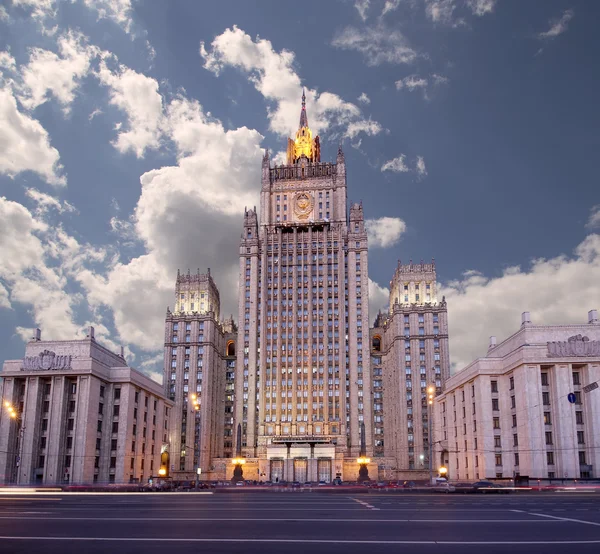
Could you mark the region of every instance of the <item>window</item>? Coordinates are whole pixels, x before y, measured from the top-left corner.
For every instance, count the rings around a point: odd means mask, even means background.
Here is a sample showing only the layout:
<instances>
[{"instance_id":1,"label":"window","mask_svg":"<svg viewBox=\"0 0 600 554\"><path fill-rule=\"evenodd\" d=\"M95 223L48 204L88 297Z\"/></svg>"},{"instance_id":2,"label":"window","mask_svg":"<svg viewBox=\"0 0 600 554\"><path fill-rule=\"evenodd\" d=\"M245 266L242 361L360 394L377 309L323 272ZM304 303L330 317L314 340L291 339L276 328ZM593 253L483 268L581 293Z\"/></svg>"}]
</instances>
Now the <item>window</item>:
<instances>
[{"instance_id":1,"label":"window","mask_svg":"<svg viewBox=\"0 0 600 554\"><path fill-rule=\"evenodd\" d=\"M546 372L542 372L541 375L541 382L542 386L548 386L549 384L548 377L548 373Z\"/></svg>"},{"instance_id":2,"label":"window","mask_svg":"<svg viewBox=\"0 0 600 554\"><path fill-rule=\"evenodd\" d=\"M499 400L495 398L493 399L492 400L492 410L495 411L499 411Z\"/></svg>"},{"instance_id":3,"label":"window","mask_svg":"<svg viewBox=\"0 0 600 554\"><path fill-rule=\"evenodd\" d=\"M520 454L516 453L514 455L514 465L517 466L519 465L519 455Z\"/></svg>"},{"instance_id":4,"label":"window","mask_svg":"<svg viewBox=\"0 0 600 554\"><path fill-rule=\"evenodd\" d=\"M552 436L552 432L545 432L545 441L546 445L552 445L553 443Z\"/></svg>"},{"instance_id":5,"label":"window","mask_svg":"<svg viewBox=\"0 0 600 554\"><path fill-rule=\"evenodd\" d=\"M500 454L496 454L495 457L495 465L498 466L502 466L502 455Z\"/></svg>"},{"instance_id":6,"label":"window","mask_svg":"<svg viewBox=\"0 0 600 554\"><path fill-rule=\"evenodd\" d=\"M118 433L118 422L113 422L112 427L112 433Z\"/></svg>"},{"instance_id":7,"label":"window","mask_svg":"<svg viewBox=\"0 0 600 554\"><path fill-rule=\"evenodd\" d=\"M546 425L550 425L551 423L551 413L549 412L544 412L544 424Z\"/></svg>"},{"instance_id":8,"label":"window","mask_svg":"<svg viewBox=\"0 0 600 554\"><path fill-rule=\"evenodd\" d=\"M511 396L511 408L516 408L516 403L515 396Z\"/></svg>"},{"instance_id":9,"label":"window","mask_svg":"<svg viewBox=\"0 0 600 554\"><path fill-rule=\"evenodd\" d=\"M518 446L518 436L519 435L515 434L513 436L513 446Z\"/></svg>"},{"instance_id":10,"label":"window","mask_svg":"<svg viewBox=\"0 0 600 554\"><path fill-rule=\"evenodd\" d=\"M68 418L68 423L67 427L69 431L73 431L74 429L74 420L75 419L71 418L69 420Z\"/></svg>"},{"instance_id":11,"label":"window","mask_svg":"<svg viewBox=\"0 0 600 554\"><path fill-rule=\"evenodd\" d=\"M500 418L498 417L494 417L493 420L493 428L496 429L500 429Z\"/></svg>"},{"instance_id":12,"label":"window","mask_svg":"<svg viewBox=\"0 0 600 554\"><path fill-rule=\"evenodd\" d=\"M579 391L575 391L575 399L576 399L575 403L579 405L582 403L581 398L581 392Z\"/></svg>"},{"instance_id":13,"label":"window","mask_svg":"<svg viewBox=\"0 0 600 554\"><path fill-rule=\"evenodd\" d=\"M514 377L510 377L510 390L514 390Z\"/></svg>"},{"instance_id":14,"label":"window","mask_svg":"<svg viewBox=\"0 0 600 554\"><path fill-rule=\"evenodd\" d=\"M498 391L498 382L494 380L492 381L491 382L491 392L493 393L497 393Z\"/></svg>"},{"instance_id":15,"label":"window","mask_svg":"<svg viewBox=\"0 0 600 554\"><path fill-rule=\"evenodd\" d=\"M580 373L578 372L573 372L573 384L576 385L580 385Z\"/></svg>"},{"instance_id":16,"label":"window","mask_svg":"<svg viewBox=\"0 0 600 554\"><path fill-rule=\"evenodd\" d=\"M495 436L494 439L494 447L497 448L501 448L501 437L499 436Z\"/></svg>"},{"instance_id":17,"label":"window","mask_svg":"<svg viewBox=\"0 0 600 554\"><path fill-rule=\"evenodd\" d=\"M517 416L513 414L512 417L512 425L513 427L517 427Z\"/></svg>"},{"instance_id":18,"label":"window","mask_svg":"<svg viewBox=\"0 0 600 554\"><path fill-rule=\"evenodd\" d=\"M100 387L100 397L103 398L104 398L105 391L105 387L106 386L102 385Z\"/></svg>"},{"instance_id":19,"label":"window","mask_svg":"<svg viewBox=\"0 0 600 554\"><path fill-rule=\"evenodd\" d=\"M542 395L543 405L550 405L550 396L549 392L543 392Z\"/></svg>"},{"instance_id":20,"label":"window","mask_svg":"<svg viewBox=\"0 0 600 554\"><path fill-rule=\"evenodd\" d=\"M114 393L114 399L116 400L120 399L121 389L119 388L115 388Z\"/></svg>"},{"instance_id":21,"label":"window","mask_svg":"<svg viewBox=\"0 0 600 554\"><path fill-rule=\"evenodd\" d=\"M577 440L578 444L583 444L585 443L584 436L584 432L582 431L577 431Z\"/></svg>"},{"instance_id":22,"label":"window","mask_svg":"<svg viewBox=\"0 0 600 554\"><path fill-rule=\"evenodd\" d=\"M576 411L576 423L579 424L583 424L583 412L581 411Z\"/></svg>"},{"instance_id":23,"label":"window","mask_svg":"<svg viewBox=\"0 0 600 554\"><path fill-rule=\"evenodd\" d=\"M119 416L119 410L120 406L118 404L113 406L113 416Z\"/></svg>"},{"instance_id":24,"label":"window","mask_svg":"<svg viewBox=\"0 0 600 554\"><path fill-rule=\"evenodd\" d=\"M68 436L66 440L66 448L68 449L72 449L73 445L73 438L72 436Z\"/></svg>"},{"instance_id":25,"label":"window","mask_svg":"<svg viewBox=\"0 0 600 554\"><path fill-rule=\"evenodd\" d=\"M552 452L547 452L547 465L554 465L554 453Z\"/></svg>"},{"instance_id":26,"label":"window","mask_svg":"<svg viewBox=\"0 0 600 554\"><path fill-rule=\"evenodd\" d=\"M579 461L580 465L586 465L586 455L585 451L580 451L579 454Z\"/></svg>"}]
</instances>

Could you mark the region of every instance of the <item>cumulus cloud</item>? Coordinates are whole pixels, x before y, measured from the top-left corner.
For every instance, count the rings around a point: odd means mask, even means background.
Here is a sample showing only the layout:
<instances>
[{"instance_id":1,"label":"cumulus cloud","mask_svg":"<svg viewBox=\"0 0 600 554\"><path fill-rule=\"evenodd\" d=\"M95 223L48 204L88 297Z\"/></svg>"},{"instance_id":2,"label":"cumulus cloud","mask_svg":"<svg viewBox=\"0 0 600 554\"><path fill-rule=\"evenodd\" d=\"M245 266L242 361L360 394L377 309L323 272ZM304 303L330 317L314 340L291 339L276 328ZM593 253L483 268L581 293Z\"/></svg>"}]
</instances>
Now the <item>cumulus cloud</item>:
<instances>
[{"instance_id":1,"label":"cumulus cloud","mask_svg":"<svg viewBox=\"0 0 600 554\"><path fill-rule=\"evenodd\" d=\"M48 32L44 27L46 19L53 19L56 15L56 0L12 0L13 5L30 11L32 18L42 25L43 32Z\"/></svg>"},{"instance_id":2,"label":"cumulus cloud","mask_svg":"<svg viewBox=\"0 0 600 554\"><path fill-rule=\"evenodd\" d=\"M10 17L5 7L1 5L0 6L0 21L8 22L10 18Z\"/></svg>"},{"instance_id":3,"label":"cumulus cloud","mask_svg":"<svg viewBox=\"0 0 600 554\"><path fill-rule=\"evenodd\" d=\"M145 253L124 263L116 260L103 275L85 270L79 272L78 281L86 292L90 304L97 309L105 305L111 309L116 327L122 339L146 351L156 351L164 331L164 315L167 304L173 306L176 269L201 266L202 272L209 266L221 292L223 313L237 312L238 244L244 207L256 205L259 197L262 136L256 131L245 127L229 130L205 112L200 103L179 95L163 108L161 129L164 138L175 146L178 164L148 171L141 176L142 191L131 221L135 227L135 233L145 246ZM153 302L140 302L137 295L141 289L153 298ZM121 224L113 220L114 231L123 231Z\"/></svg>"},{"instance_id":4,"label":"cumulus cloud","mask_svg":"<svg viewBox=\"0 0 600 554\"><path fill-rule=\"evenodd\" d=\"M586 227L590 229L600 228L600 204L595 206L591 209L589 218Z\"/></svg>"},{"instance_id":5,"label":"cumulus cloud","mask_svg":"<svg viewBox=\"0 0 600 554\"><path fill-rule=\"evenodd\" d=\"M0 173L13 177L22 171L32 171L37 173L50 184L60 186L66 185L66 178L63 174L63 167L59 162L60 156L58 150L50 145L48 133L37 120L19 111L16 99L9 85L0 89Z\"/></svg>"},{"instance_id":6,"label":"cumulus cloud","mask_svg":"<svg viewBox=\"0 0 600 554\"><path fill-rule=\"evenodd\" d=\"M405 164L406 158L406 154L400 154L399 156L388 161L383 164L381 168L382 172L386 171L399 172L409 172L410 168Z\"/></svg>"},{"instance_id":7,"label":"cumulus cloud","mask_svg":"<svg viewBox=\"0 0 600 554\"><path fill-rule=\"evenodd\" d=\"M377 283L369 278L369 320L371 325L372 325L376 316L379 311L387 312L389 305L389 288L381 286Z\"/></svg>"},{"instance_id":8,"label":"cumulus cloud","mask_svg":"<svg viewBox=\"0 0 600 554\"><path fill-rule=\"evenodd\" d=\"M416 51L409 46L408 42L402 33L396 29L387 28L380 24L376 26L365 27L361 29L349 26L336 34L332 41L332 46L345 50L355 50L362 54L368 66L376 66L384 63L399 64L409 64L415 61L417 57Z\"/></svg>"},{"instance_id":9,"label":"cumulus cloud","mask_svg":"<svg viewBox=\"0 0 600 554\"><path fill-rule=\"evenodd\" d=\"M63 106L67 113L82 78L88 74L91 61L99 52L98 48L88 45L86 37L78 33L70 31L58 38L57 43L59 54L39 48L32 48L29 53L29 63L21 69L19 89L19 100L24 107L31 110L47 101L49 95L54 96Z\"/></svg>"},{"instance_id":10,"label":"cumulus cloud","mask_svg":"<svg viewBox=\"0 0 600 554\"><path fill-rule=\"evenodd\" d=\"M366 105L370 104L371 101L367 94L364 92L356 99L360 102Z\"/></svg>"},{"instance_id":11,"label":"cumulus cloud","mask_svg":"<svg viewBox=\"0 0 600 554\"><path fill-rule=\"evenodd\" d=\"M110 103L124 112L127 117L126 129L119 132L113 146L122 153L133 151L138 158L142 158L147 149L156 149L160 146L161 126L163 114L163 99L159 92L159 86L156 80L121 64L113 70L109 69L106 59L102 59L96 75L102 84L108 87L110 91Z\"/></svg>"},{"instance_id":12,"label":"cumulus cloud","mask_svg":"<svg viewBox=\"0 0 600 554\"><path fill-rule=\"evenodd\" d=\"M204 67L218 76L227 67L234 67L246 74L249 80L270 104L268 110L270 128L273 132L287 137L293 135L298 128L301 90L301 80L294 68L295 53L284 50L276 52L270 41L258 38L254 40L240 28L234 26L216 37L208 47L203 41L200 45L200 54L204 61ZM306 100L309 123L314 132L318 134L333 127L338 127L343 135L347 135L348 126L354 123L353 132L365 132L372 135L378 132L375 122L367 122L362 118L360 108L351 102L346 102L339 95L326 91L319 93L315 90L306 88Z\"/></svg>"},{"instance_id":13,"label":"cumulus cloud","mask_svg":"<svg viewBox=\"0 0 600 554\"><path fill-rule=\"evenodd\" d=\"M550 21L550 28L546 31L539 33L538 36L539 39L552 39L562 34L567 31L569 21L574 17L574 11L570 9L566 9L563 13L559 19L555 19Z\"/></svg>"},{"instance_id":14,"label":"cumulus cloud","mask_svg":"<svg viewBox=\"0 0 600 554\"><path fill-rule=\"evenodd\" d=\"M384 217L376 219L368 219L364 222L367 233L370 247L377 248L384 248L392 246L400 241L401 235L406 231L406 224L402 219L395 217Z\"/></svg>"},{"instance_id":15,"label":"cumulus cloud","mask_svg":"<svg viewBox=\"0 0 600 554\"><path fill-rule=\"evenodd\" d=\"M466 272L461 279L443 284L438 288L438 295L445 295L448 305L451 361L454 369L461 369L477 357L485 354L489 335L497 335L499 342L520 328L520 312L530 311L534 324L563 324L587 322L587 311L598 308L600 303L598 284L600 280L600 234L590 234L576 248L572 255L561 255L554 258L533 260L529 268L508 267L500 277L488 277L477 271ZM576 291L571 295L564 291Z\"/></svg>"},{"instance_id":16,"label":"cumulus cloud","mask_svg":"<svg viewBox=\"0 0 600 554\"><path fill-rule=\"evenodd\" d=\"M456 4L455 0L425 0L425 12L428 18L435 23L449 24L453 24L457 23L453 19L453 15L456 8Z\"/></svg>"}]
</instances>

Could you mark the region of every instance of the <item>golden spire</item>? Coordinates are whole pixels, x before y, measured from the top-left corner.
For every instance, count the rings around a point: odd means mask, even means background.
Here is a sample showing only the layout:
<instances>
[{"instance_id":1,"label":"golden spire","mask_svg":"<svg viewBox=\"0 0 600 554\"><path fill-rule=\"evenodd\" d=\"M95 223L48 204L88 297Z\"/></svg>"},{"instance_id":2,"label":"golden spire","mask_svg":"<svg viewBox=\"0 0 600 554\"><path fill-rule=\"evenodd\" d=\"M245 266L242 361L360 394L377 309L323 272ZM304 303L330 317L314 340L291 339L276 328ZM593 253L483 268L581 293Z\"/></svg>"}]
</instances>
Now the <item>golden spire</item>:
<instances>
[{"instance_id":1,"label":"golden spire","mask_svg":"<svg viewBox=\"0 0 600 554\"><path fill-rule=\"evenodd\" d=\"M288 139L287 158L288 166L296 163L300 158L304 157L312 162L316 162L320 161L320 144L318 135L313 139L311 130L308 125L308 119L306 111L306 98L304 88L303 90L299 129L296 133L295 139Z\"/></svg>"}]
</instances>

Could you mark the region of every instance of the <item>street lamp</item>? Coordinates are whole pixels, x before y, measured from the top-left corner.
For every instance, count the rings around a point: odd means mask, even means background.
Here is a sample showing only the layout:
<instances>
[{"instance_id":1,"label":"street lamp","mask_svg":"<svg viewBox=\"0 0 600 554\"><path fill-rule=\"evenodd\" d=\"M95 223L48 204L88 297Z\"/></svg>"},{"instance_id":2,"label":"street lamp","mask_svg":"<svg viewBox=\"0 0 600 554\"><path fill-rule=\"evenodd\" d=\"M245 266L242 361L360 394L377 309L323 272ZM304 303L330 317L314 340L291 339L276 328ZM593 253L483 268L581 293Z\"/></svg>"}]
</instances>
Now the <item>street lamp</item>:
<instances>
[{"instance_id":1,"label":"street lamp","mask_svg":"<svg viewBox=\"0 0 600 554\"><path fill-rule=\"evenodd\" d=\"M435 388L431 385L427 388L428 398L428 435L429 457L429 471L430 485L433 481L433 426L432 422L433 408L433 403Z\"/></svg>"},{"instance_id":2,"label":"street lamp","mask_svg":"<svg viewBox=\"0 0 600 554\"><path fill-rule=\"evenodd\" d=\"M191 396L193 408L192 409L198 422L198 438L194 440L194 456L196 461L195 468L195 489L197 490L199 486L199 478L201 470L200 467L200 444L201 436L200 434L201 428L200 399L196 394L192 394Z\"/></svg>"},{"instance_id":3,"label":"street lamp","mask_svg":"<svg viewBox=\"0 0 600 554\"><path fill-rule=\"evenodd\" d=\"M17 449L17 454L15 462L15 483L19 483L19 471L20 463L22 455L23 437L25 429L21 424L21 417L16 408L9 401L5 401L4 405L6 412L10 419L16 421L19 425L18 429L16 451Z\"/></svg>"}]
</instances>

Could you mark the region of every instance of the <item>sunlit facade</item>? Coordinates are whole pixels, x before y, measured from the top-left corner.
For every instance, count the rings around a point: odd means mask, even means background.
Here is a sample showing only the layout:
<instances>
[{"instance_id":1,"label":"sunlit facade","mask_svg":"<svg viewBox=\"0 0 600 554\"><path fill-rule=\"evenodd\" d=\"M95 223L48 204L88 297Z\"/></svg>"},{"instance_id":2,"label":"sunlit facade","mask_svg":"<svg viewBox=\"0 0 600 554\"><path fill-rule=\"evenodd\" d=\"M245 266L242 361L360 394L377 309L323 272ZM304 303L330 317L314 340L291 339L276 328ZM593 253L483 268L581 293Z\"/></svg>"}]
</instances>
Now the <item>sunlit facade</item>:
<instances>
[{"instance_id":1,"label":"sunlit facade","mask_svg":"<svg viewBox=\"0 0 600 554\"><path fill-rule=\"evenodd\" d=\"M242 424L243 451L248 460L245 470L265 480L312 481L330 481L337 475L357 475L356 459L360 449L359 428L362 421L366 422L366 441L368 452L372 454L372 404L369 353L367 240L361 204L347 205L346 166L343 151L339 149L335 163L321 161L319 138L311 135L303 97L298 133L288 142L287 165L272 166L268 154L263 158L260 212L255 209L246 209L240 246L238 351L235 386L236 396L235 421Z\"/></svg>"}]
</instances>

